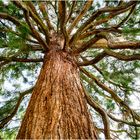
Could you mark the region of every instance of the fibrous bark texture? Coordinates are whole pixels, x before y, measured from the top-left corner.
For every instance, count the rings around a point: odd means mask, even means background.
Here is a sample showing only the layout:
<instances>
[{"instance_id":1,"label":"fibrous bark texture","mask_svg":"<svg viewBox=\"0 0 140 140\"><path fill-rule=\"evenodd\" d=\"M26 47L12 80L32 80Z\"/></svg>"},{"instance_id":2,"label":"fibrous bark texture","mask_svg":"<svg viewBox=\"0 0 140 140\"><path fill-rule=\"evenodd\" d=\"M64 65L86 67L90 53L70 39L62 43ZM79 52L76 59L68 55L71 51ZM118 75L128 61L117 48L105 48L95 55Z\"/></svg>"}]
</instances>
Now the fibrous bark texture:
<instances>
[{"instance_id":1,"label":"fibrous bark texture","mask_svg":"<svg viewBox=\"0 0 140 140\"><path fill-rule=\"evenodd\" d=\"M80 79L79 72L78 68L74 62L74 59L66 52L59 50L52 50L47 53L45 57L43 66L34 90L31 97L28 107L23 120L18 134L16 139L97 139L96 132L88 110L84 93L84 90L81 84Z\"/></svg>"}]
</instances>

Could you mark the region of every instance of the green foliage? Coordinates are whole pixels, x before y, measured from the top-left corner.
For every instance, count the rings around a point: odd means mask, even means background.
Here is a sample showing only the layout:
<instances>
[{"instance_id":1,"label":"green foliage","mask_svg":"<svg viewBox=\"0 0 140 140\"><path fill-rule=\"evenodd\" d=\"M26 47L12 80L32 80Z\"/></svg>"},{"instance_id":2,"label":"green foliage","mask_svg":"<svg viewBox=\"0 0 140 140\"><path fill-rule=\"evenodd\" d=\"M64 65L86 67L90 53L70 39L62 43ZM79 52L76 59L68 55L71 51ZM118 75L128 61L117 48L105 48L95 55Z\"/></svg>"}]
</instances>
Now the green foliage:
<instances>
[{"instance_id":1,"label":"green foliage","mask_svg":"<svg viewBox=\"0 0 140 140\"><path fill-rule=\"evenodd\" d=\"M8 15L16 16L19 20L23 18L23 16L22 11L10 2L8 3L10 4L6 5L1 1L0 2L0 11L2 12L10 14Z\"/></svg>"},{"instance_id":2,"label":"green foliage","mask_svg":"<svg viewBox=\"0 0 140 140\"><path fill-rule=\"evenodd\" d=\"M19 26L17 29L21 35L20 35L23 40L27 39L26 38L26 36L27 38L30 33L30 30L29 30L27 25L25 23L24 26Z\"/></svg>"},{"instance_id":3,"label":"green foliage","mask_svg":"<svg viewBox=\"0 0 140 140\"><path fill-rule=\"evenodd\" d=\"M8 129L6 129L3 131L0 130L0 139L7 140L7 139L11 139L11 140L16 138L17 130L18 130L17 127L16 128Z\"/></svg>"},{"instance_id":4,"label":"green foliage","mask_svg":"<svg viewBox=\"0 0 140 140\"><path fill-rule=\"evenodd\" d=\"M37 43L34 43L34 39L31 36L31 31L28 24L25 21L24 15L22 10L16 7L11 1L6 5L0 0L0 12L4 12L13 17L16 17L21 24L20 26L15 26L13 23L6 20L0 20L0 57L7 57L7 61L0 60L0 121L9 115L13 110L18 100L19 95L20 91L23 91L34 85L38 75L41 65L40 63L32 63L12 62L11 57L26 59L34 58L34 59L43 57L42 53L33 51L29 48L28 43L32 46L41 45ZM125 62L111 57L106 57L96 64L91 66L85 67L87 69L104 84L111 89L124 101L129 105L133 105L134 101L131 98L134 93L139 94L140 88L137 86L136 79L140 74L140 61ZM125 116L125 110L118 105L112 98L109 94L96 84L96 82L85 76L86 75L81 74L81 78L87 90L94 99L96 101L108 112L110 112L113 114L117 113L121 113ZM122 32L123 37L130 40L139 40L140 34L140 23L139 18L140 8L140 4L136 5L136 9L128 21L119 28ZM18 129L13 122L17 119L18 124L23 117L29 98L28 96L25 96L13 120L6 125L0 132L0 139L14 139ZM80 27L91 15L94 11L104 6L114 7L120 4L120 1L104 0L106 1L95 1L83 17L82 19L76 27L76 29ZM102 28L109 28L116 23L120 23L122 19L126 17L129 12L127 12L115 17L108 22L106 22L96 27L94 29ZM90 61L100 54L103 50L99 49L89 49L81 54L81 55ZM72 17L73 17L69 24L74 20L79 13L86 1L82 0L77 2L77 6L74 7ZM122 51L118 50L120 54L131 55L140 52L139 50L128 50ZM104 13L95 20L101 20L107 17L110 13ZM130 128L128 130L134 137L134 127L126 127ZM52 22L56 18L50 14L53 10L48 12L50 18ZM95 34L84 39L84 42L86 42L96 35ZM118 128L125 129L126 125L119 123ZM39 25L38 25L33 22L34 27L36 28L39 33L40 30ZM67 4L69 11L71 7L72 1L67 1ZM34 3L38 10L38 1L33 1L33 5ZM116 36L119 34L112 32L109 34ZM101 119L99 119L98 126L103 127L99 124L101 124ZM96 113L97 122L100 114ZM51 7L51 8L56 5L47 4ZM57 16L58 9L55 9L56 15ZM6 65L2 65L3 62L6 62ZM55 22L52 24L60 24ZM128 119L128 121L132 121L132 119ZM93 25L92 29L93 31L94 23ZM138 128L138 134L140 131ZM42 32L39 34L42 35ZM87 32L91 30L89 29Z\"/></svg>"},{"instance_id":5,"label":"green foliage","mask_svg":"<svg viewBox=\"0 0 140 140\"><path fill-rule=\"evenodd\" d=\"M112 100L108 99L105 104L106 108L109 110L114 110L115 108L115 104Z\"/></svg>"}]
</instances>

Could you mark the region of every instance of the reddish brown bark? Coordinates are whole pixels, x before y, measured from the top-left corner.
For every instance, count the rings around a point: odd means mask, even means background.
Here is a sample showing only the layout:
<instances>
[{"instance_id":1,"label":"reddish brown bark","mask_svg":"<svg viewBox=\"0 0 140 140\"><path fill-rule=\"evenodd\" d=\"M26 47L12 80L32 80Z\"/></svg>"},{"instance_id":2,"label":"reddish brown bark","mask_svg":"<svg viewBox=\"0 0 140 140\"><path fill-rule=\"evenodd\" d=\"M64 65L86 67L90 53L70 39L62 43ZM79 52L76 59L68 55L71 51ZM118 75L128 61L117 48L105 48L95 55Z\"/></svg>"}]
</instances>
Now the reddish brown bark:
<instances>
[{"instance_id":1,"label":"reddish brown bark","mask_svg":"<svg viewBox=\"0 0 140 140\"><path fill-rule=\"evenodd\" d=\"M80 81L79 72L78 68L74 62L73 58L67 53L59 50L51 50L45 58L43 66L39 77L34 90L30 101L25 115L23 120L18 134L16 139L97 139L97 135L87 107L87 105L83 89Z\"/></svg>"}]
</instances>

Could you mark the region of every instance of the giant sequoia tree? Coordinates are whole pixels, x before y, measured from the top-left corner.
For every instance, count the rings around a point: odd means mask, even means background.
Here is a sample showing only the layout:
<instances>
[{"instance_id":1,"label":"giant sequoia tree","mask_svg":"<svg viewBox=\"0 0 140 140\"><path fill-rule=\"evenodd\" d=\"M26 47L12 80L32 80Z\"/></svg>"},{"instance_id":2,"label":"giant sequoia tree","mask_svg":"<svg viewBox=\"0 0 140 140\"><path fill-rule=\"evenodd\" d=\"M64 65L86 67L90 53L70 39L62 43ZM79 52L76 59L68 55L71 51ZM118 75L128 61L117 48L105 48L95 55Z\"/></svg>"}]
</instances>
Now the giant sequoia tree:
<instances>
[{"instance_id":1,"label":"giant sequoia tree","mask_svg":"<svg viewBox=\"0 0 140 140\"><path fill-rule=\"evenodd\" d=\"M140 53L139 29L140 25L139 13L140 7L138 1L108 1L94 2L90 0L86 1L18 1L5 2L0 0L0 76L1 90L0 95L3 100L0 105L0 134L2 138L6 137L11 132L18 128L15 122L23 118L20 128L16 137L19 139L98 139L103 132L106 139L112 138L116 138L120 136L125 136L137 139L140 135L140 114L139 110L133 108L134 105L138 107L139 95L138 75L140 71L139 67ZM25 115L24 112L28 99L29 103ZM32 93L30 100L29 93Z\"/></svg>"}]
</instances>

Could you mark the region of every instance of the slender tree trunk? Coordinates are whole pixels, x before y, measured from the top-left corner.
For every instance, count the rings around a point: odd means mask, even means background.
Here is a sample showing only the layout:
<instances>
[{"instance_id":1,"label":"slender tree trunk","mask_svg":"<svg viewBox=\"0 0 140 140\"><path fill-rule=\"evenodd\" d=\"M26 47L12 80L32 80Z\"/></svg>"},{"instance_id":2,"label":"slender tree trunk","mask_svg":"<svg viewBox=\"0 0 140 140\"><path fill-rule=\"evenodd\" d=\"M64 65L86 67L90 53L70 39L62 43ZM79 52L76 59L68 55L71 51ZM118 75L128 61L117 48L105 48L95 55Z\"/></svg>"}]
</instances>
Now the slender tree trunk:
<instances>
[{"instance_id":1,"label":"slender tree trunk","mask_svg":"<svg viewBox=\"0 0 140 140\"><path fill-rule=\"evenodd\" d=\"M59 50L52 50L46 55L43 66L34 90L30 101L25 115L23 120L18 134L16 139L97 139L97 135L92 120L91 122L91 117L88 111L87 105L83 89L80 81L79 72L78 68L74 62L73 58L67 53Z\"/></svg>"}]
</instances>

